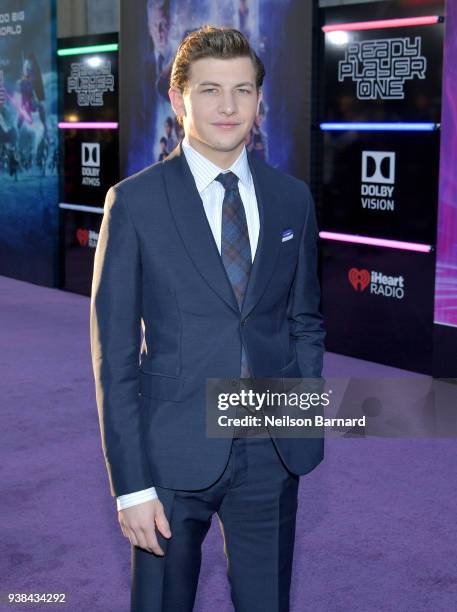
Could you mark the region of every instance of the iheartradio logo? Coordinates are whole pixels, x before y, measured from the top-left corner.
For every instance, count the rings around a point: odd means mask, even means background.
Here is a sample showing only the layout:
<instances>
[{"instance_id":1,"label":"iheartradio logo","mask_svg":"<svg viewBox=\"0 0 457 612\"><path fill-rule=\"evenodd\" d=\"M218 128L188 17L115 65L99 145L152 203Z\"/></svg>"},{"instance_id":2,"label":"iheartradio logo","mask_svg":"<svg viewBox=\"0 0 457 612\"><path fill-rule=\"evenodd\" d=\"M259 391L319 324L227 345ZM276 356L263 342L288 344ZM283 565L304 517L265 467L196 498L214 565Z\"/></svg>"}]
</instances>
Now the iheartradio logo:
<instances>
[{"instance_id":1,"label":"iheartradio logo","mask_svg":"<svg viewBox=\"0 0 457 612\"><path fill-rule=\"evenodd\" d=\"M389 276L377 271L369 271L366 269L360 269L353 267L348 271L348 278L353 288L357 292L362 292L369 287L369 293L375 295L381 295L390 298L402 299L405 295L405 280L403 276Z\"/></svg>"},{"instance_id":2,"label":"iheartradio logo","mask_svg":"<svg viewBox=\"0 0 457 612\"><path fill-rule=\"evenodd\" d=\"M360 270L354 267L349 270L348 277L351 284L356 291L362 291L366 289L370 282L371 275L369 271L365 269Z\"/></svg>"},{"instance_id":3,"label":"iheartradio logo","mask_svg":"<svg viewBox=\"0 0 457 612\"><path fill-rule=\"evenodd\" d=\"M76 231L76 237L78 242L81 247L85 247L96 248L98 240L99 235L97 232L83 228L78 228Z\"/></svg>"},{"instance_id":4,"label":"iheartradio logo","mask_svg":"<svg viewBox=\"0 0 457 612\"><path fill-rule=\"evenodd\" d=\"M76 233L76 236L80 246L87 246L89 239L89 231L86 229L79 228Z\"/></svg>"}]
</instances>

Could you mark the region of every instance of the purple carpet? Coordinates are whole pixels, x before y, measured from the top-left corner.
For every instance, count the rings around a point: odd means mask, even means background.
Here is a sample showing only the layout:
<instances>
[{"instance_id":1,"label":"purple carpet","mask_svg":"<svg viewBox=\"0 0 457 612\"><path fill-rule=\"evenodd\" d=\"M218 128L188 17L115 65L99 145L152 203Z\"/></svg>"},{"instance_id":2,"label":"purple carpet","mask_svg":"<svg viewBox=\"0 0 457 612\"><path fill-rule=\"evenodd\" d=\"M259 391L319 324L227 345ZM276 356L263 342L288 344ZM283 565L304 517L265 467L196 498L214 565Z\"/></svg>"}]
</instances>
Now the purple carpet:
<instances>
[{"instance_id":1,"label":"purple carpet","mask_svg":"<svg viewBox=\"0 0 457 612\"><path fill-rule=\"evenodd\" d=\"M67 605L58 609L89 612L129 612L130 548L118 525L114 499L110 495L101 447L90 359L89 298L0 277L0 359L2 423L1 493L2 511L0 610L50 610L58 606L36 604L7 606L5 598L7 592L66 593ZM454 439L331 439L327 440L325 461L301 481L291 603L291 612L360 612L380 611L449 612L457 609L457 495L456 444ZM232 612L226 577L222 543L216 518L204 545L204 556L195 612ZM393 376L400 373L392 368L327 353L324 372L328 376Z\"/></svg>"}]
</instances>

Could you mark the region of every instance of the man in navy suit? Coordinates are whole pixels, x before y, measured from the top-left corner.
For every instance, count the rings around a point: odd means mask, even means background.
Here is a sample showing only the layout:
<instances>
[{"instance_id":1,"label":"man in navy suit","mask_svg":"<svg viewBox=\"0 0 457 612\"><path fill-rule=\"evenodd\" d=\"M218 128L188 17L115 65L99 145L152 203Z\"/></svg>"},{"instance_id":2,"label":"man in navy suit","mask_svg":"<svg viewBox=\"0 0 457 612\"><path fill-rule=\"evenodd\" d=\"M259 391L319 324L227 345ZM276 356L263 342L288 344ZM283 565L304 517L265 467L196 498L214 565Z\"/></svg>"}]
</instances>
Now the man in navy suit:
<instances>
[{"instance_id":1,"label":"man in navy suit","mask_svg":"<svg viewBox=\"0 0 457 612\"><path fill-rule=\"evenodd\" d=\"M237 390L241 379L321 377L324 333L319 307L320 293L316 268L318 235L313 201L306 184L249 155L244 143L259 110L265 68L242 33L233 29L206 26L188 34L178 48L171 73L169 96L178 120L183 124L185 137L168 157L109 189L95 257L91 304L91 346L102 441L112 495L116 497L121 530L131 543L132 563L131 611L192 612L201 562L201 546L214 514L218 514L223 536L233 603L237 612L281 612L288 611L299 476L310 472L324 457L323 437L303 439L234 432L222 438L206 434L206 391L208 378L229 379Z\"/></svg>"}]
</instances>

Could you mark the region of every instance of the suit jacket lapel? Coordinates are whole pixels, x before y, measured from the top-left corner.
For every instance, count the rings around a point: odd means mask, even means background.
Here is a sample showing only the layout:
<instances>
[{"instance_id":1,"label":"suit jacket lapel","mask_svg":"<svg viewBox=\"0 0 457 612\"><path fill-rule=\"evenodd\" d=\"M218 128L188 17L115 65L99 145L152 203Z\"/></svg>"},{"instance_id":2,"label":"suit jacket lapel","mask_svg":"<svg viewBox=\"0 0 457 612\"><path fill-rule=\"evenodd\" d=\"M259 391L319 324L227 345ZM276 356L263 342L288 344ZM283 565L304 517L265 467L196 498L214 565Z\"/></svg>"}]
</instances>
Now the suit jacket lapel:
<instances>
[{"instance_id":1,"label":"suit jacket lapel","mask_svg":"<svg viewBox=\"0 0 457 612\"><path fill-rule=\"evenodd\" d=\"M189 255L205 280L212 288L230 307L239 312L238 304L227 275L204 210L203 203L196 187L192 173L188 165L180 143L164 161L162 166L167 190L169 203L176 225Z\"/></svg>"},{"instance_id":2,"label":"suit jacket lapel","mask_svg":"<svg viewBox=\"0 0 457 612\"><path fill-rule=\"evenodd\" d=\"M186 249L203 278L229 306L239 314L239 307L229 279L227 275L204 210L203 203L196 187L194 179L179 143L162 164L169 203L175 222ZM280 200L267 169L248 153L248 159L253 180L259 209L260 230L258 243L240 315L245 318L252 310L260 298L273 272L279 251L280 241Z\"/></svg>"},{"instance_id":3,"label":"suit jacket lapel","mask_svg":"<svg viewBox=\"0 0 457 612\"><path fill-rule=\"evenodd\" d=\"M262 295L273 272L280 247L281 213L279 195L276 190L268 168L248 153L248 160L254 184L259 211L260 225L259 239L241 311L242 317L246 317L253 309Z\"/></svg>"}]
</instances>

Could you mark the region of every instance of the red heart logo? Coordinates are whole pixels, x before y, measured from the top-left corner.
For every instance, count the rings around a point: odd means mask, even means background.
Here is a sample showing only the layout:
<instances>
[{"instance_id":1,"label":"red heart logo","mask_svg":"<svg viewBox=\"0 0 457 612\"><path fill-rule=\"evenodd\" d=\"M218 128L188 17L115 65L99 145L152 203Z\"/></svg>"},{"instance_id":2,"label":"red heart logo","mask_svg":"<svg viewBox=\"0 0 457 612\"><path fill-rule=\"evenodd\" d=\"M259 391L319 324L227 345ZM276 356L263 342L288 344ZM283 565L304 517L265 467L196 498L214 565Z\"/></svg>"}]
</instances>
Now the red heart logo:
<instances>
[{"instance_id":1,"label":"red heart logo","mask_svg":"<svg viewBox=\"0 0 457 612\"><path fill-rule=\"evenodd\" d=\"M365 269L350 268L348 275L349 280L353 287L357 291L364 291L370 282L370 272Z\"/></svg>"},{"instance_id":2,"label":"red heart logo","mask_svg":"<svg viewBox=\"0 0 457 612\"><path fill-rule=\"evenodd\" d=\"M78 241L81 246L87 246L89 238L89 231L86 229L78 229L76 233L76 236Z\"/></svg>"}]
</instances>

